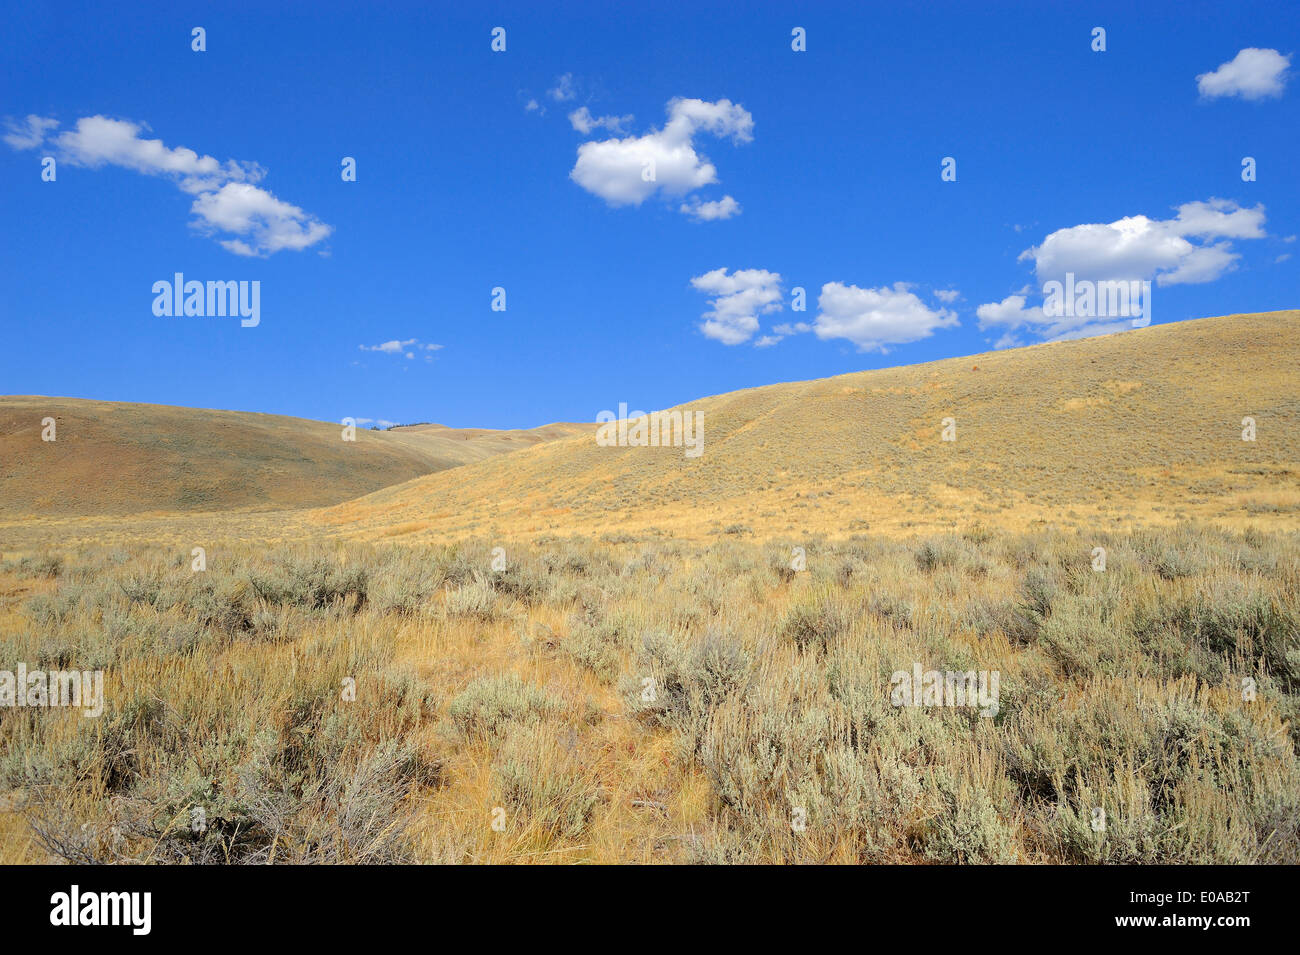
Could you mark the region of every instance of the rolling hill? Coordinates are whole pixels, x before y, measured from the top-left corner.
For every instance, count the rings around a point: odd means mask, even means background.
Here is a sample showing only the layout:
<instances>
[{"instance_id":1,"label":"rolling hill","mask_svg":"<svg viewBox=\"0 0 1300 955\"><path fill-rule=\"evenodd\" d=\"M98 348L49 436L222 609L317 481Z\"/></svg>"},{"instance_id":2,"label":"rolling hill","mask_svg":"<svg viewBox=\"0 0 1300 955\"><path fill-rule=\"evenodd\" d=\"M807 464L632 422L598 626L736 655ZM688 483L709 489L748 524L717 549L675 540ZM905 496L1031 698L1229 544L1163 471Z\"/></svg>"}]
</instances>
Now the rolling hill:
<instances>
[{"instance_id":1,"label":"rolling hill","mask_svg":"<svg viewBox=\"0 0 1300 955\"><path fill-rule=\"evenodd\" d=\"M1237 526L1300 527L1300 310L1174 322L1097 338L1051 343L929 363L756 388L697 400L679 409L703 413L703 454L690 459L681 448L602 447L589 435L541 444L513 455L469 464L455 473L431 474L303 517L347 536L398 538L475 534L655 534L695 537L725 533L836 534L1043 524L1116 527L1197 519ZM1242 440L1244 418L1255 420L1256 440ZM940 439L946 418L954 419L956 441Z\"/></svg>"},{"instance_id":2,"label":"rolling hill","mask_svg":"<svg viewBox=\"0 0 1300 955\"><path fill-rule=\"evenodd\" d=\"M462 463L468 463L553 440L592 434L595 424L567 423L560 422L529 429L501 430L474 428L456 429L438 424L427 424L395 427L384 433L391 439L415 449Z\"/></svg>"},{"instance_id":3,"label":"rolling hill","mask_svg":"<svg viewBox=\"0 0 1300 955\"><path fill-rule=\"evenodd\" d=\"M38 396L0 397L0 516L136 515L151 512L182 513L315 507L341 502L387 486L581 430L582 425L550 425L531 431L456 430L440 426L395 429L389 432L356 429L356 442L343 442L340 425L284 416ZM55 418L56 441L42 441L42 420Z\"/></svg>"}]
</instances>

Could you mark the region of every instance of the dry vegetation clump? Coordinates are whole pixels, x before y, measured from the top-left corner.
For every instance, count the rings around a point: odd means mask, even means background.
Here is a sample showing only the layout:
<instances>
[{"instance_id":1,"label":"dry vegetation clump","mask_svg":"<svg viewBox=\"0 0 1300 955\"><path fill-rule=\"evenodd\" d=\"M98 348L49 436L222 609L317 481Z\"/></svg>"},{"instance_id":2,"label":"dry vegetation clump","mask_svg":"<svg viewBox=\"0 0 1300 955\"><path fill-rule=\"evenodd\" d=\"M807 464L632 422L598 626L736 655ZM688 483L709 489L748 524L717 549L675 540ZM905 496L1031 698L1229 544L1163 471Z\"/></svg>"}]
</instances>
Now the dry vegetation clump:
<instances>
[{"instance_id":1,"label":"dry vegetation clump","mask_svg":"<svg viewBox=\"0 0 1300 955\"><path fill-rule=\"evenodd\" d=\"M187 550L95 548L27 555L0 563L0 668L103 670L104 714L90 719L73 709L0 706L0 861L109 862L937 862L1300 863L1300 537L1189 526L1088 536L1056 530L1017 535L976 525L957 535L761 541L730 532L710 546L623 536L505 540L506 569L493 570L494 540L467 540L451 545L212 547L205 572L192 572ZM999 674L997 706L894 706L890 677L914 669ZM1095 548L1105 549L1105 570L1094 570Z\"/></svg>"},{"instance_id":2,"label":"dry vegetation clump","mask_svg":"<svg viewBox=\"0 0 1300 955\"><path fill-rule=\"evenodd\" d=\"M501 807L521 818L542 836L543 842L575 840L582 836L601 800L599 788L592 771L574 752L576 746L558 740L554 733L539 725L514 728L504 741L494 763L494 780Z\"/></svg>"},{"instance_id":3,"label":"dry vegetation clump","mask_svg":"<svg viewBox=\"0 0 1300 955\"><path fill-rule=\"evenodd\" d=\"M452 700L448 708L450 719L467 735L481 734L488 735L500 734L511 723L533 724L543 717L560 709L561 702L544 691L526 683L516 675L511 674L506 676L477 679Z\"/></svg>"}]
</instances>

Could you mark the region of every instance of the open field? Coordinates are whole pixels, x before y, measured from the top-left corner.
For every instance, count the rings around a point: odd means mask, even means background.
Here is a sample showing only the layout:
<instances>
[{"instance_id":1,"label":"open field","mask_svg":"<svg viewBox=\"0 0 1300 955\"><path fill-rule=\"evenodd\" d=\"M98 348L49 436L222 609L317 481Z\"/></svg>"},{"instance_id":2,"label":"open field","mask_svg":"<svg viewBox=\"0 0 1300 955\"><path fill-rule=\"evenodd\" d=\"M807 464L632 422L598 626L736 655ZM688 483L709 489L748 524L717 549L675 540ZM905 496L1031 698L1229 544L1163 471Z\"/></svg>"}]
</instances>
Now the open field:
<instances>
[{"instance_id":1,"label":"open field","mask_svg":"<svg viewBox=\"0 0 1300 955\"><path fill-rule=\"evenodd\" d=\"M908 542L869 537L690 544L640 540L469 541L450 547L313 546L221 549L195 574L184 551L92 549L5 564L0 580L0 666L103 669L105 710L96 720L72 710L0 710L1 861L728 862L1300 862L1300 770L1295 751L1300 700L1300 540L1297 535L1187 527L1125 534L993 533L984 528ZM997 712L983 717L972 708L892 706L890 673L914 668L1001 673ZM806 571L790 570L792 547L806 547ZM492 547L505 546L507 569L492 571ZM1093 547L1108 549L1106 570L1091 567Z\"/></svg>"},{"instance_id":2,"label":"open field","mask_svg":"<svg viewBox=\"0 0 1300 955\"><path fill-rule=\"evenodd\" d=\"M59 429L62 477L111 472L123 509L106 514L73 497L37 508L41 470L29 461L6 471L0 518L0 669L102 671L104 713L88 719L75 709L0 706L0 862L1110 862L1300 862L1300 401L1295 374L1300 311L1223 318L703 398L705 454L690 460L677 448L600 447L575 424L496 434L422 426L359 436L355 448L399 470L459 442L465 463L317 509L338 487L320 462L350 473L332 424L275 487L301 490L261 496L253 479L221 492L242 505L181 507L166 470L141 487L124 461L145 445L185 460L194 427L221 434L224 474L266 474L273 434L248 423L264 416L157 418L114 458L122 405ZM915 671L998 676L992 704L899 705L894 677ZM939 440L944 417L956 419L957 441ZM1244 417L1255 419L1256 441L1242 440ZM342 483L391 473L364 468ZM127 514L150 497L154 513Z\"/></svg>"}]
</instances>

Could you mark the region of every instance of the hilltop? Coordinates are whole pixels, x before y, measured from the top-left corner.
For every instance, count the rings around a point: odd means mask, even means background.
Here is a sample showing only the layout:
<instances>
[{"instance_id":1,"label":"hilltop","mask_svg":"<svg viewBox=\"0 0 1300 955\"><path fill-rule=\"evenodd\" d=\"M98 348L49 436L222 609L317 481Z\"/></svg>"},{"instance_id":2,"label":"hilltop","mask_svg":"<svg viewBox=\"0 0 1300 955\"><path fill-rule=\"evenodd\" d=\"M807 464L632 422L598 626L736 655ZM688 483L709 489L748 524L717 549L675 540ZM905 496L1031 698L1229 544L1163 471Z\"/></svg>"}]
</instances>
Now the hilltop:
<instances>
[{"instance_id":1,"label":"hilltop","mask_svg":"<svg viewBox=\"0 0 1300 955\"><path fill-rule=\"evenodd\" d=\"M582 425L550 425L531 431L456 430L439 426L386 431L356 430L356 442L343 442L341 425L286 416L40 396L0 396L0 515L59 517L87 515L133 515L153 512L182 513L315 507L337 503L413 478L576 432ZM42 441L42 419L56 420L56 441Z\"/></svg>"},{"instance_id":2,"label":"hilltop","mask_svg":"<svg viewBox=\"0 0 1300 955\"><path fill-rule=\"evenodd\" d=\"M704 414L704 453L692 460L680 448L600 447L590 435L541 444L504 459L479 461L451 474L433 474L306 516L347 536L386 536L645 533L686 536L928 530L981 525L1023 527L1038 524L1110 527L1204 519L1233 527L1256 523L1289 528L1300 524L1300 397L1295 370L1300 367L1300 310L1174 322L1102 337L1038 345L928 363L755 388L693 401L679 408ZM956 441L940 440L943 419L955 420ZM1256 421L1256 441L1242 440L1244 417Z\"/></svg>"}]
</instances>

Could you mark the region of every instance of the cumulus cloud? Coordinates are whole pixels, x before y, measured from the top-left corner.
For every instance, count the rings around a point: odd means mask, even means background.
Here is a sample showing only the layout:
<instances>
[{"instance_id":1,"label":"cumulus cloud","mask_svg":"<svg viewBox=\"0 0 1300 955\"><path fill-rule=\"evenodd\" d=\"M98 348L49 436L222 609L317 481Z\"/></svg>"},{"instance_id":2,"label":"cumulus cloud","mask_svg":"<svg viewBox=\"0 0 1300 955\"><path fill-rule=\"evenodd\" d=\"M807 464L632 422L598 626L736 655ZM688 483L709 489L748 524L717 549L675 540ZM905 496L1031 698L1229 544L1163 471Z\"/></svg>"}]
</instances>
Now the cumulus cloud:
<instances>
[{"instance_id":1,"label":"cumulus cloud","mask_svg":"<svg viewBox=\"0 0 1300 955\"><path fill-rule=\"evenodd\" d=\"M1232 250L1230 240L1263 238L1264 207L1242 208L1232 201L1212 198L1208 201L1183 204L1174 219L1154 220L1142 215L1127 217L1108 224L1087 224L1056 230L1039 245L1021 252L1019 261L1032 260L1040 282L1062 279L1067 272L1073 272L1078 280L1155 280L1159 285L1194 284L1211 281L1234 268L1240 256Z\"/></svg>"},{"instance_id":2,"label":"cumulus cloud","mask_svg":"<svg viewBox=\"0 0 1300 955\"><path fill-rule=\"evenodd\" d=\"M228 160L224 162L184 147L168 148L161 140L143 138L146 125L97 115L78 119L74 127L52 136L58 121L29 116L22 126L10 123L6 143L22 150L48 144L62 163L93 169L108 165L170 180L185 193L195 196L191 208L194 226L206 234L227 233L234 237L219 239L221 246L238 255L265 256L284 249L301 250L324 240L333 229L298 207L281 200L255 184L263 179L266 171L255 163Z\"/></svg>"},{"instance_id":3,"label":"cumulus cloud","mask_svg":"<svg viewBox=\"0 0 1300 955\"><path fill-rule=\"evenodd\" d=\"M702 202L697 199L689 203L684 203L680 206L679 211L701 221L725 220L737 215L742 211L738 202L731 195L726 195L721 200Z\"/></svg>"},{"instance_id":4,"label":"cumulus cloud","mask_svg":"<svg viewBox=\"0 0 1300 955\"><path fill-rule=\"evenodd\" d=\"M1044 341L1056 341L1108 334L1132 329L1131 318L1048 316L1041 305L1028 305L1027 294L1014 294L998 302L978 306L976 313L981 331L996 328L1003 332L994 343L995 348L1017 347L1023 343L1019 333L1025 331Z\"/></svg>"},{"instance_id":5,"label":"cumulus cloud","mask_svg":"<svg viewBox=\"0 0 1300 955\"><path fill-rule=\"evenodd\" d=\"M937 290L933 293L938 300L946 304L951 304L957 300L960 296L959 290Z\"/></svg>"},{"instance_id":6,"label":"cumulus cloud","mask_svg":"<svg viewBox=\"0 0 1300 955\"><path fill-rule=\"evenodd\" d=\"M652 130L644 135L587 142L579 146L577 160L570 174L572 181L612 206L639 205L656 193L672 197L683 197L703 187L719 182L716 167L695 149L693 141L697 133L729 138L736 143L752 142L753 118L744 108L725 99L712 103L697 99L675 98L667 106L668 121L662 130Z\"/></svg>"},{"instance_id":7,"label":"cumulus cloud","mask_svg":"<svg viewBox=\"0 0 1300 955\"><path fill-rule=\"evenodd\" d=\"M221 231L245 237L220 240L220 244L230 252L247 256L269 255L280 250L302 250L326 238L332 232L331 227L316 220L300 208L277 199L269 192L247 183L228 183L214 192L201 193L194 201L191 209L197 218L195 225L204 232Z\"/></svg>"},{"instance_id":8,"label":"cumulus cloud","mask_svg":"<svg viewBox=\"0 0 1300 955\"><path fill-rule=\"evenodd\" d=\"M442 344L420 343L417 337L405 340L393 340L374 345L360 345L359 350L367 352L376 352L391 355L402 355L406 358L413 360L419 353L423 352L426 361L432 361L432 353L443 348Z\"/></svg>"},{"instance_id":9,"label":"cumulus cloud","mask_svg":"<svg viewBox=\"0 0 1300 955\"><path fill-rule=\"evenodd\" d=\"M782 310L781 275L761 269L737 270L729 275L725 266L690 279L694 289L714 297L709 300L710 310L703 314L704 321L700 328L704 335L728 345L737 345L748 341L759 329L758 315ZM761 339L758 344L764 346L776 343Z\"/></svg>"},{"instance_id":10,"label":"cumulus cloud","mask_svg":"<svg viewBox=\"0 0 1300 955\"><path fill-rule=\"evenodd\" d=\"M931 309L910 291L908 283L898 282L891 287L862 288L837 282L823 284L818 301L819 312L811 329L823 340L841 338L850 341L861 351L888 351L888 346L908 343L929 337L936 329L958 325L958 316L946 308Z\"/></svg>"},{"instance_id":11,"label":"cumulus cloud","mask_svg":"<svg viewBox=\"0 0 1300 955\"><path fill-rule=\"evenodd\" d=\"M256 164L230 160L223 163L211 156L201 155L185 147L167 148L160 139L145 139L140 136L147 127L141 124L99 116L79 118L74 128L61 133L53 140L65 161L90 168L112 165L142 173L170 178L185 192L195 194L210 191L230 182L258 182L266 173Z\"/></svg>"},{"instance_id":12,"label":"cumulus cloud","mask_svg":"<svg viewBox=\"0 0 1300 955\"><path fill-rule=\"evenodd\" d=\"M1027 331L1044 341L1056 341L1109 334L1133 328L1129 318L1117 319L1090 317L1056 317L1047 315L1041 305L1029 306L1025 294L1016 294L1007 297L1000 302L981 305L976 311L980 329L1000 328L1003 334L994 343L995 348L1017 347L1023 343L1018 332Z\"/></svg>"},{"instance_id":13,"label":"cumulus cloud","mask_svg":"<svg viewBox=\"0 0 1300 955\"><path fill-rule=\"evenodd\" d=\"M6 131L3 137L6 143L14 149L23 150L34 148L41 145L44 141L47 133L59 125L56 120L41 117L33 114L22 120L7 119L5 123Z\"/></svg>"},{"instance_id":14,"label":"cumulus cloud","mask_svg":"<svg viewBox=\"0 0 1300 955\"><path fill-rule=\"evenodd\" d=\"M999 303L990 303L979 306L976 312L982 328L986 325L1020 325L1028 322L1045 323L1046 318L1041 307L1027 307L1027 298L1025 294L1015 294L1007 297Z\"/></svg>"},{"instance_id":15,"label":"cumulus cloud","mask_svg":"<svg viewBox=\"0 0 1300 955\"><path fill-rule=\"evenodd\" d=\"M624 132L623 127L633 121L634 116L630 114L620 117L611 115L598 117L592 115L588 107L584 106L570 113L568 117L573 128L578 132L586 135L598 128L604 128L615 135Z\"/></svg>"},{"instance_id":16,"label":"cumulus cloud","mask_svg":"<svg viewBox=\"0 0 1300 955\"><path fill-rule=\"evenodd\" d=\"M1235 96L1248 100L1255 100L1281 96L1288 78L1290 55L1283 55L1273 49L1247 48L1240 50L1233 59L1222 64L1217 69L1196 76L1199 94L1206 99Z\"/></svg>"},{"instance_id":17,"label":"cumulus cloud","mask_svg":"<svg viewBox=\"0 0 1300 955\"><path fill-rule=\"evenodd\" d=\"M1070 272L1078 282L1153 282L1159 286L1206 283L1235 269L1240 256L1233 248L1232 241L1264 238L1265 207L1244 208L1232 201L1213 198L1181 205L1173 218L1158 221L1139 214L1106 224L1086 224L1060 229L1050 234L1043 242L1022 252L1018 261L1032 261L1039 283L1064 282ZM1017 332L1026 331L1045 341L1105 334L1133 327L1128 320L1116 321L1113 316L1047 315L1042 306L1029 304L1029 288L994 303L982 304L976 311L981 329L1000 328L1004 333L997 347L1019 344Z\"/></svg>"}]
</instances>

